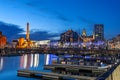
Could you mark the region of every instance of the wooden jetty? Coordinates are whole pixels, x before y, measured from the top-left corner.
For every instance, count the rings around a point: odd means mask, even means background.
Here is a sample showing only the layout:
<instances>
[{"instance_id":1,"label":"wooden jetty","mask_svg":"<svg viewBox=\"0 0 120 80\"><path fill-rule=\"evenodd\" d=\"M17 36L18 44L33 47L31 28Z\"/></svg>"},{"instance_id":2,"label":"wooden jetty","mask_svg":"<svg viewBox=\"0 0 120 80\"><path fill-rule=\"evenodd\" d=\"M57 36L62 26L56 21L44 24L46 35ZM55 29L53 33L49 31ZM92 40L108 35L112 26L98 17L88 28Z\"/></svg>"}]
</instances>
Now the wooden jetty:
<instances>
[{"instance_id":1,"label":"wooden jetty","mask_svg":"<svg viewBox=\"0 0 120 80\"><path fill-rule=\"evenodd\" d=\"M99 73L104 72L108 69L106 68L101 68L97 66L87 66L75 65L61 64L54 64L52 65L44 65L44 69L53 70L53 71L56 70L60 70L61 71L72 72L70 71L75 72L83 72L81 71L94 73L96 72Z\"/></svg>"},{"instance_id":2,"label":"wooden jetty","mask_svg":"<svg viewBox=\"0 0 120 80\"><path fill-rule=\"evenodd\" d=\"M38 71L26 70L18 70L17 73L18 76L25 77L31 77L31 78L35 76L39 76L39 78L41 78L43 80L64 80L69 79L72 78L70 79L84 80L94 80L97 78L95 77L80 76L76 75L65 74L67 75L63 74L54 73L42 72Z\"/></svg>"}]
</instances>

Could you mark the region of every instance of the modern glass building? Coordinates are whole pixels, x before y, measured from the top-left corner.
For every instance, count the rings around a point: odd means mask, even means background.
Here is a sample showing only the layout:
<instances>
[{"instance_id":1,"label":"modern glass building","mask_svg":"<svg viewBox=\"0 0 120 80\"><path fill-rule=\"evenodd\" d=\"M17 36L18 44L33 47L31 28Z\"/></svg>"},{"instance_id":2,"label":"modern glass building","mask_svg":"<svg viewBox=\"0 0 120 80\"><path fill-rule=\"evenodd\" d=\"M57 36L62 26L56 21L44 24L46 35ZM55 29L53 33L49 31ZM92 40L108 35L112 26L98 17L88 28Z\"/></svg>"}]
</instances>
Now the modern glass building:
<instances>
[{"instance_id":1,"label":"modern glass building","mask_svg":"<svg viewBox=\"0 0 120 80\"><path fill-rule=\"evenodd\" d=\"M104 40L104 25L102 24L95 24L94 27L95 41L96 39L97 41L100 40Z\"/></svg>"}]
</instances>

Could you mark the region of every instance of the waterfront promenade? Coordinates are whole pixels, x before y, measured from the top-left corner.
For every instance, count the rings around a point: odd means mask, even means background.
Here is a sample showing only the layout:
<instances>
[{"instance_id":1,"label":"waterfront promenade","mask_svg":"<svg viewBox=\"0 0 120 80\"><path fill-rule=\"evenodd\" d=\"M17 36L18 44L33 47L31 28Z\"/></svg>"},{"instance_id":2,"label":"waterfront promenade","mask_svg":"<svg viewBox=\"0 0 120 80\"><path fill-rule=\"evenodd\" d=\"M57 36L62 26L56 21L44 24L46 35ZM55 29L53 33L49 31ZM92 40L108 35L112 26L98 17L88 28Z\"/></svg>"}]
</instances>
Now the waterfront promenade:
<instances>
[{"instance_id":1,"label":"waterfront promenade","mask_svg":"<svg viewBox=\"0 0 120 80\"><path fill-rule=\"evenodd\" d=\"M86 49L72 48L28 48L20 49L16 48L18 49L14 48L3 48L5 49L0 49L0 53L1 57L3 54L3 56L6 55L18 55L26 53L28 54L33 53L49 54L54 54L58 55L61 54L59 55L64 54L80 54L89 55L96 54L94 55L101 54L106 54L115 55L119 55L120 54L120 50L118 49L119 50L111 49L107 50L109 49L97 49L99 50L93 49Z\"/></svg>"}]
</instances>

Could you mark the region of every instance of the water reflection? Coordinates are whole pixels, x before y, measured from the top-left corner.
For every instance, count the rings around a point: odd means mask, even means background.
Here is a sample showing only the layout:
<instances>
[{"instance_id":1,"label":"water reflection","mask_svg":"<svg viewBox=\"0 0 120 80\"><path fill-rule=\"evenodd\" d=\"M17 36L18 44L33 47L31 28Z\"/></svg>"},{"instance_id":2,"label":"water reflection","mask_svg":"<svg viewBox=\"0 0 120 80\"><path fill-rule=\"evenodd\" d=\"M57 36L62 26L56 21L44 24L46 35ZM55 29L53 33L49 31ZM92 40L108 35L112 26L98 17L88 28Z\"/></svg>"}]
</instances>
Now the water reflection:
<instances>
[{"instance_id":1,"label":"water reflection","mask_svg":"<svg viewBox=\"0 0 120 80\"><path fill-rule=\"evenodd\" d=\"M38 67L39 63L39 54L24 54L24 55L20 57L20 68L27 69L31 67Z\"/></svg>"},{"instance_id":2,"label":"water reflection","mask_svg":"<svg viewBox=\"0 0 120 80\"><path fill-rule=\"evenodd\" d=\"M53 54L46 54L46 59L45 57L46 61L45 59L45 65L53 64L57 63L58 59L58 56L57 56Z\"/></svg>"},{"instance_id":3,"label":"water reflection","mask_svg":"<svg viewBox=\"0 0 120 80\"><path fill-rule=\"evenodd\" d=\"M86 56L82 57L78 55L58 55L58 56L51 54L25 54L21 56L7 57L0 57L0 80L32 80L29 78L25 78L16 76L17 74L17 70L22 69L37 70L44 72L51 72L47 70L45 70L43 69L45 64L47 65L50 64L55 64L59 63L60 64L71 64L84 65L85 62L85 65L92 65L87 63L89 62L87 61L91 61L91 63L95 65L95 62L99 62L99 61L95 59L94 61L94 57L90 57L90 58ZM78 74L80 75L84 75L83 73ZM76 72L74 73L70 73L72 74L76 74ZM89 75L86 73L85 73L85 75ZM108 59L107 57L105 60Z\"/></svg>"},{"instance_id":4,"label":"water reflection","mask_svg":"<svg viewBox=\"0 0 120 80\"><path fill-rule=\"evenodd\" d=\"M0 58L0 72L3 68L3 58Z\"/></svg>"},{"instance_id":5,"label":"water reflection","mask_svg":"<svg viewBox=\"0 0 120 80\"><path fill-rule=\"evenodd\" d=\"M71 59L72 60L80 61L75 57L77 56L72 56L68 55L64 56L60 55L58 56L51 54L44 54L46 55L42 54L25 54L21 56L9 57L0 57L0 80L31 80L28 78L20 77L16 76L17 74L17 70L22 69L37 70L44 72L45 72L47 71L43 69L44 67L44 62L47 66L47 64L54 64L66 62L64 63L66 64L70 63ZM72 61L72 63L76 64L77 63ZM71 72L73 73L69 73L72 74L77 74L75 73ZM83 75L83 73L78 74L81 75ZM85 59L81 60L84 62L83 60ZM87 73L84 74L87 75Z\"/></svg>"},{"instance_id":6,"label":"water reflection","mask_svg":"<svg viewBox=\"0 0 120 80\"><path fill-rule=\"evenodd\" d=\"M25 54L21 56L15 56L11 57L13 56L9 57L0 57L0 80L34 80L32 79L22 77L18 77L17 74L17 70L22 69L36 70L43 71L43 72L47 70L43 70L44 65L45 55L43 54Z\"/></svg>"},{"instance_id":7,"label":"water reflection","mask_svg":"<svg viewBox=\"0 0 120 80\"><path fill-rule=\"evenodd\" d=\"M46 56L45 65L48 65L49 63L50 55L48 53Z\"/></svg>"},{"instance_id":8,"label":"water reflection","mask_svg":"<svg viewBox=\"0 0 120 80\"><path fill-rule=\"evenodd\" d=\"M35 56L33 56L33 61L34 59L33 63L34 61L34 67L38 67L39 63L39 54L35 54Z\"/></svg>"}]
</instances>

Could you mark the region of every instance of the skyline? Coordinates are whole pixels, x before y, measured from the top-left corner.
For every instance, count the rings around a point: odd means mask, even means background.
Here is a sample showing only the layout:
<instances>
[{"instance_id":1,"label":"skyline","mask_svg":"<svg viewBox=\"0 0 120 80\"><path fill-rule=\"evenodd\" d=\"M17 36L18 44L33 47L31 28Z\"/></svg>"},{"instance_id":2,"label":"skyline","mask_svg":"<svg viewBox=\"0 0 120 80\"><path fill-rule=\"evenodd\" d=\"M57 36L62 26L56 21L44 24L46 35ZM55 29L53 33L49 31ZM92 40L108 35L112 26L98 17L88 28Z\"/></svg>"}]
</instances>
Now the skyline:
<instances>
[{"instance_id":1,"label":"skyline","mask_svg":"<svg viewBox=\"0 0 120 80\"><path fill-rule=\"evenodd\" d=\"M37 39L35 40L44 39L52 39L57 37L63 32L69 29L73 29L73 30L78 32L80 29L80 33L84 27L85 28L87 32L88 35L92 34L93 30L94 24L104 24L104 26L105 38L109 39L119 34L120 34L119 30L120 28L120 9L120 4L119 6L120 1L118 0L74 0L18 0L1 0L0 3L0 11L1 9L0 18L0 31L2 31L4 36L5 35L7 36L9 40L18 38L22 36L23 37L25 37L26 25L27 22L31 23L30 24L30 30L31 39Z\"/></svg>"}]
</instances>

